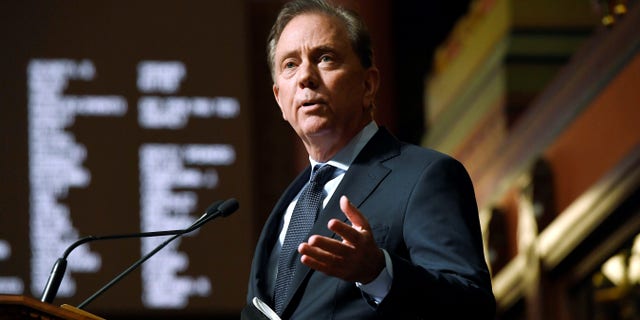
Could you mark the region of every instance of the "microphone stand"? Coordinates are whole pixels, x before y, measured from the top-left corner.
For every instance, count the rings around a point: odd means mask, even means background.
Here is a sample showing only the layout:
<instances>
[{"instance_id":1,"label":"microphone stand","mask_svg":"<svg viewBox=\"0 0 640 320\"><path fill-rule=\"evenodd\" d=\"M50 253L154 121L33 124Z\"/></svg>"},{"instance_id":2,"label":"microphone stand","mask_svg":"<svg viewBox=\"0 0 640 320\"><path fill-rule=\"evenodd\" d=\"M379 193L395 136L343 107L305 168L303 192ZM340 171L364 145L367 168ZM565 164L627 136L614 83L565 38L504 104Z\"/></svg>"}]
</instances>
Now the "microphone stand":
<instances>
[{"instance_id":1,"label":"microphone stand","mask_svg":"<svg viewBox=\"0 0 640 320\"><path fill-rule=\"evenodd\" d=\"M207 222L221 216L226 217L238 209L239 205L236 199L232 198L225 201L217 207L216 212L202 217L198 220L190 227L186 229L187 231L183 233L177 234L166 240L151 251L142 257L96 292L76 307L79 309L83 309L88 304L118 282L124 277L134 270L171 242L182 235L199 228Z\"/></svg>"},{"instance_id":2,"label":"microphone stand","mask_svg":"<svg viewBox=\"0 0 640 320\"><path fill-rule=\"evenodd\" d=\"M119 239L152 237L173 235L178 236L193 231L202 225L204 220L209 217L218 210L223 201L219 200L210 205L202 216L187 229L175 230L158 231L130 234L111 235L105 236L94 236L92 235L81 238L68 247L60 258L58 258L53 267L41 297L41 301L47 303L51 303L55 297L62 281L67 264L67 258L75 248L85 243L94 241Z\"/></svg>"},{"instance_id":3,"label":"microphone stand","mask_svg":"<svg viewBox=\"0 0 640 320\"><path fill-rule=\"evenodd\" d=\"M134 270L156 253L166 246L168 244L178 237L179 237L183 234L177 234L172 237L166 240L144 256L138 260L128 268L122 272L116 277L114 278L99 290L77 306L78 309L82 309L89 303L99 296L107 290L112 286L118 282L125 276Z\"/></svg>"}]
</instances>

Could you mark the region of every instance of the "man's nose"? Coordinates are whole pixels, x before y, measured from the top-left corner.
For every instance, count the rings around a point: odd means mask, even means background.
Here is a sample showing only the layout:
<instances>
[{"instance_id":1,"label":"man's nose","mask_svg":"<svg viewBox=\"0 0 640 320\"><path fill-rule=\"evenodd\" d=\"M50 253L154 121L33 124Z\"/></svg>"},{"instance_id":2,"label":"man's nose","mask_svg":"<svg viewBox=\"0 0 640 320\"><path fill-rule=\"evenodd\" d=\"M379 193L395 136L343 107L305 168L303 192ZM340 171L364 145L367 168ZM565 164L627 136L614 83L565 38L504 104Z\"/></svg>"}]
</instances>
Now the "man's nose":
<instances>
[{"instance_id":1,"label":"man's nose","mask_svg":"<svg viewBox=\"0 0 640 320\"><path fill-rule=\"evenodd\" d=\"M300 88L313 88L317 87L318 83L318 70L314 64L308 62L304 62L299 66L298 77L298 81Z\"/></svg>"}]
</instances>

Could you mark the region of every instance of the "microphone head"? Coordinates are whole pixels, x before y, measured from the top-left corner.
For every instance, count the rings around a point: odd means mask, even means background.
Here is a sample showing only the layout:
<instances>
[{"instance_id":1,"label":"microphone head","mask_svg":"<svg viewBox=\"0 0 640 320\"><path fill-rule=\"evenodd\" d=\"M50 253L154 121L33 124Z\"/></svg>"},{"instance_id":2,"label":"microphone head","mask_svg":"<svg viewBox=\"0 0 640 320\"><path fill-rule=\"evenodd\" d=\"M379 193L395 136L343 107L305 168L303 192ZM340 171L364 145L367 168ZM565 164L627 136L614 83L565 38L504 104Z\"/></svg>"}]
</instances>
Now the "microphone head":
<instances>
[{"instance_id":1,"label":"microphone head","mask_svg":"<svg viewBox=\"0 0 640 320\"><path fill-rule=\"evenodd\" d=\"M218 209L223 202L223 200L218 200L211 204L205 211L205 216L209 216L216 213L219 209Z\"/></svg>"},{"instance_id":2,"label":"microphone head","mask_svg":"<svg viewBox=\"0 0 640 320\"><path fill-rule=\"evenodd\" d=\"M239 205L238 201L234 198L230 198L218 206L219 213L224 217L228 216L237 210L238 210L239 206Z\"/></svg>"}]
</instances>

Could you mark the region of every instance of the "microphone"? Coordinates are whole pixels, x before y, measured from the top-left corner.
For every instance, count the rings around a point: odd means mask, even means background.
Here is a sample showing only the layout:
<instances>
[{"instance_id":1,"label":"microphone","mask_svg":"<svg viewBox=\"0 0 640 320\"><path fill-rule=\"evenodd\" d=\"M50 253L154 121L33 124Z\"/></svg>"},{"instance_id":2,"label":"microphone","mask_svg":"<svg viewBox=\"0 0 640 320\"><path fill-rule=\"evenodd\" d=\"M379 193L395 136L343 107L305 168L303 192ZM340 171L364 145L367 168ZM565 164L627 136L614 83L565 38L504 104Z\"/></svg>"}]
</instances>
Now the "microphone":
<instances>
[{"instance_id":1,"label":"microphone","mask_svg":"<svg viewBox=\"0 0 640 320\"><path fill-rule=\"evenodd\" d=\"M132 265L117 276L87 299L77 306L78 309L83 309L88 304L126 276L151 257L175 239L188 232L176 234L159 245L151 251L132 264ZM189 232L194 230L200 227L207 222L220 216L227 217L239 208L239 202L234 198L230 198L219 205L215 211L210 214L205 214L190 227L184 230L192 229Z\"/></svg>"},{"instance_id":2,"label":"microphone","mask_svg":"<svg viewBox=\"0 0 640 320\"><path fill-rule=\"evenodd\" d=\"M85 243L101 240L136 238L176 235L181 235L192 231L200 227L203 223L212 219L216 216L220 214L220 207L224 202L220 199L209 206L201 217L189 227L185 229L147 232L128 234L111 235L103 236L94 236L92 235L84 237L76 241L67 248L61 257L57 259L51 271L41 297L41 301L47 303L51 303L55 297L64 276L67 264L67 258L75 248Z\"/></svg>"}]
</instances>

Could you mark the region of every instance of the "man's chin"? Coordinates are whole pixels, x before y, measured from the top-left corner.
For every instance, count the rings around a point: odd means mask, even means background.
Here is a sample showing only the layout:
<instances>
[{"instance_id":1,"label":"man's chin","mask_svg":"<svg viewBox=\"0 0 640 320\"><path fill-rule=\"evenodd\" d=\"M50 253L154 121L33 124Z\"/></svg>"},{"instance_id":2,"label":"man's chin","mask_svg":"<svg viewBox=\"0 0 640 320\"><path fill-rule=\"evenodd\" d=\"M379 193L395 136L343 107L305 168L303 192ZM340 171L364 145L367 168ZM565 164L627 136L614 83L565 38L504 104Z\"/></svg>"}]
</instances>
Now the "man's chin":
<instances>
[{"instance_id":1,"label":"man's chin","mask_svg":"<svg viewBox=\"0 0 640 320\"><path fill-rule=\"evenodd\" d=\"M329 121L327 119L319 117L315 117L312 119L307 119L303 124L303 126L301 126L301 130L304 135L309 137L313 137L322 136L328 134L333 131Z\"/></svg>"},{"instance_id":2,"label":"man's chin","mask_svg":"<svg viewBox=\"0 0 640 320\"><path fill-rule=\"evenodd\" d=\"M320 127L307 128L307 129L303 131L305 136L312 138L319 138L324 137L329 135L334 131L328 126L318 126Z\"/></svg>"}]
</instances>

